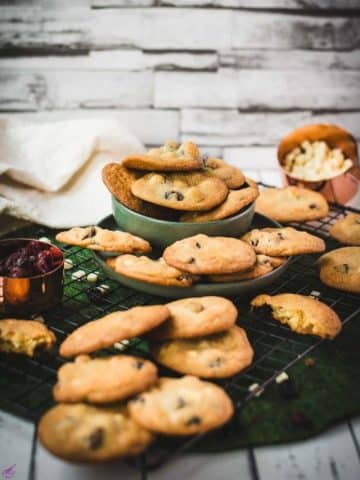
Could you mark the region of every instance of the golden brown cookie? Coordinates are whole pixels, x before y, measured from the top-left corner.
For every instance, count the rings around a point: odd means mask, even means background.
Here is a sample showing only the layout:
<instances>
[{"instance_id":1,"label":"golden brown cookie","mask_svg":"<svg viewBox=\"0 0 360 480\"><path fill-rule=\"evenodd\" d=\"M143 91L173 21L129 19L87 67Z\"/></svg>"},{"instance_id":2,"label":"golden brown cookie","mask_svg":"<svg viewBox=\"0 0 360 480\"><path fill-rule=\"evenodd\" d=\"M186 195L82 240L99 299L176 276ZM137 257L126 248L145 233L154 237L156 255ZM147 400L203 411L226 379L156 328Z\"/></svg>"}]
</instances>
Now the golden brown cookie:
<instances>
[{"instance_id":1,"label":"golden brown cookie","mask_svg":"<svg viewBox=\"0 0 360 480\"><path fill-rule=\"evenodd\" d=\"M53 389L53 393L54 399L58 402L79 402L84 401L92 403L107 403L124 399L143 391L156 382L157 378L157 370L154 364L147 360L131 356L121 355L92 359L86 355L81 355L76 358L74 362L70 362L62 365L58 371L58 380Z\"/></svg>"},{"instance_id":2,"label":"golden brown cookie","mask_svg":"<svg viewBox=\"0 0 360 480\"><path fill-rule=\"evenodd\" d=\"M260 277L272 271L287 261L287 257L273 257L260 254L256 254L256 262L254 266L249 270L241 272L235 273L226 274L210 275L206 278L211 282L219 283L228 282L233 282L252 279Z\"/></svg>"},{"instance_id":3,"label":"golden brown cookie","mask_svg":"<svg viewBox=\"0 0 360 480\"><path fill-rule=\"evenodd\" d=\"M271 228L255 229L245 234L242 238L242 240L252 246L256 252L256 253L271 256L288 256L309 253L314 253L323 252L325 249L325 242L320 238L303 231L297 230L291 227L286 227L282 228Z\"/></svg>"},{"instance_id":4,"label":"golden brown cookie","mask_svg":"<svg viewBox=\"0 0 360 480\"><path fill-rule=\"evenodd\" d=\"M256 308L261 307L266 305L271 307L273 317L281 323L287 325L294 331L301 334L309 334L318 336L322 338L332 339L338 335L342 327L341 321L335 311L323 303L311 297L297 294L288 294L287 293L272 296L263 294L256 297L251 301L251 305Z\"/></svg>"},{"instance_id":5,"label":"golden brown cookie","mask_svg":"<svg viewBox=\"0 0 360 480\"><path fill-rule=\"evenodd\" d=\"M23 354L32 357L37 350L50 350L54 345L56 341L56 338L53 332L40 322L28 320L8 319L0 320L0 351Z\"/></svg>"},{"instance_id":6,"label":"golden brown cookie","mask_svg":"<svg viewBox=\"0 0 360 480\"><path fill-rule=\"evenodd\" d=\"M94 352L103 348L109 347L122 340L136 337L158 326L168 318L170 314L169 309L164 305L151 305L149 306L140 306L131 308L125 311L119 311L108 314L101 318L87 323L74 330L64 341L60 346L60 355L67 357Z\"/></svg>"},{"instance_id":7,"label":"golden brown cookie","mask_svg":"<svg viewBox=\"0 0 360 480\"><path fill-rule=\"evenodd\" d=\"M157 362L180 373L194 375L205 378L225 378L236 374L244 369L251 364L254 353L244 330L237 326L233 326L227 331L210 335L204 337L172 340L166 341L163 343L153 345L150 351Z\"/></svg>"},{"instance_id":8,"label":"golden brown cookie","mask_svg":"<svg viewBox=\"0 0 360 480\"><path fill-rule=\"evenodd\" d=\"M345 217L339 220L330 228L329 232L331 236L340 242L349 245L360 246L360 214L352 213L348 213Z\"/></svg>"},{"instance_id":9,"label":"golden brown cookie","mask_svg":"<svg viewBox=\"0 0 360 480\"><path fill-rule=\"evenodd\" d=\"M77 404L59 404L47 411L40 420L38 430L39 440L44 447L56 456L72 462L102 462L139 454L144 451L154 438L152 434L133 421L125 406L99 407L79 403Z\"/></svg>"},{"instance_id":10,"label":"golden brown cookie","mask_svg":"<svg viewBox=\"0 0 360 480\"><path fill-rule=\"evenodd\" d=\"M204 168L211 174L222 180L226 184L229 189L237 189L241 187L245 182L245 177L243 173L237 168L227 163L222 159L203 156L203 162Z\"/></svg>"},{"instance_id":11,"label":"golden brown cookie","mask_svg":"<svg viewBox=\"0 0 360 480\"><path fill-rule=\"evenodd\" d=\"M178 241L166 248L163 254L165 260L168 264L185 271L195 274L207 274L230 273L237 272L251 268L255 264L256 258L254 249L241 240L229 237L210 237L203 234L199 234Z\"/></svg>"},{"instance_id":12,"label":"golden brown cookie","mask_svg":"<svg viewBox=\"0 0 360 480\"><path fill-rule=\"evenodd\" d=\"M349 247L344 247L326 253L319 258L318 263L320 270L320 278L323 283L329 286L337 289L354 293L360 293L360 247L354 246Z\"/></svg>"},{"instance_id":13,"label":"golden brown cookie","mask_svg":"<svg viewBox=\"0 0 360 480\"><path fill-rule=\"evenodd\" d=\"M137 396L129 404L130 414L139 425L149 430L167 435L190 435L208 431L219 427L228 421L233 414L233 406L230 399L223 389L212 383L202 381L192 376L186 376L181 378L160 378L159 383L146 392Z\"/></svg>"}]
</instances>

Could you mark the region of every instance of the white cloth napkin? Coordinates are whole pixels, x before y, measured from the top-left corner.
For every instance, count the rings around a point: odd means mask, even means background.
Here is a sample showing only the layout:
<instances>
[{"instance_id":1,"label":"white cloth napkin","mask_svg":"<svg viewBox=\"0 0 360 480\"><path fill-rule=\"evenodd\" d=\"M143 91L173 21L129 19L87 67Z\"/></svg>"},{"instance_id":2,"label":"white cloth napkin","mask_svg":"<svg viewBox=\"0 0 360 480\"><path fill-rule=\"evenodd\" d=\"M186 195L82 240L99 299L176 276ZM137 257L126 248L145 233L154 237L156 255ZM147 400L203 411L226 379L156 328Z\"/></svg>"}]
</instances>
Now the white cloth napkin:
<instances>
[{"instance_id":1,"label":"white cloth napkin","mask_svg":"<svg viewBox=\"0 0 360 480\"><path fill-rule=\"evenodd\" d=\"M101 180L101 170L104 164L119 160L130 153L143 151L142 143L115 118L87 118L83 119L28 124L14 119L0 121L0 211L55 228L65 228L75 226L94 224L111 212L110 194Z\"/></svg>"}]
</instances>

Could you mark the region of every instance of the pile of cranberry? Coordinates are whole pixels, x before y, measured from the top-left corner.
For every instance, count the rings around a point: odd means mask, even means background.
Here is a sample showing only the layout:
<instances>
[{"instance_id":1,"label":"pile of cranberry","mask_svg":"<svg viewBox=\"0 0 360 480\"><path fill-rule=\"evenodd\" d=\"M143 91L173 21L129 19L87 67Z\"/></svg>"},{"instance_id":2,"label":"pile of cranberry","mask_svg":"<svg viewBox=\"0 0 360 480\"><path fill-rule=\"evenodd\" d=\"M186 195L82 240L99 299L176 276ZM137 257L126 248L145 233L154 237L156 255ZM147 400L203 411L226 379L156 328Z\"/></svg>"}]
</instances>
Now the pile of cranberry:
<instances>
[{"instance_id":1,"label":"pile of cranberry","mask_svg":"<svg viewBox=\"0 0 360 480\"><path fill-rule=\"evenodd\" d=\"M0 261L0 276L4 276L8 277L17 278L29 277L49 272L53 270L61 264L63 260L63 256L60 250L56 247L35 241L30 241L27 245L18 249L7 256Z\"/></svg>"}]
</instances>

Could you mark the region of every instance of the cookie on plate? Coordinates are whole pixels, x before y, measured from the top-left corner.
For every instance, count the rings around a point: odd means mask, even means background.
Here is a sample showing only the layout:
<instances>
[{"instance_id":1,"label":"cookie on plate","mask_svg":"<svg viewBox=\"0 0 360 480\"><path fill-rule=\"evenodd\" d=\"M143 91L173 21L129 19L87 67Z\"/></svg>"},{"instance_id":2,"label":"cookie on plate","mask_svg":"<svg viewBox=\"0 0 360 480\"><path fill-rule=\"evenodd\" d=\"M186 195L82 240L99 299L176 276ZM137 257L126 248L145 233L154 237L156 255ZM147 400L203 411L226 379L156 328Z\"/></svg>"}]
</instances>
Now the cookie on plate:
<instances>
[{"instance_id":1,"label":"cookie on plate","mask_svg":"<svg viewBox=\"0 0 360 480\"><path fill-rule=\"evenodd\" d=\"M151 349L151 353L157 362L180 373L194 375L205 378L225 378L236 374L244 369L251 364L254 353L244 330L237 326L233 326L227 331L210 335L205 337L171 340L165 342L160 344L154 344Z\"/></svg>"},{"instance_id":2,"label":"cookie on plate","mask_svg":"<svg viewBox=\"0 0 360 480\"><path fill-rule=\"evenodd\" d=\"M236 321L238 314L236 307L231 301L225 298L216 296L199 297L187 298L174 301L166 304L170 311L170 317L161 325L150 333L152 339L160 340L195 337L207 335L226 330L232 326Z\"/></svg>"},{"instance_id":3,"label":"cookie on plate","mask_svg":"<svg viewBox=\"0 0 360 480\"><path fill-rule=\"evenodd\" d=\"M192 376L186 376L181 378L160 378L159 382L148 391L139 395L129 402L130 414L139 425L149 430L167 435L189 435L204 432L219 427L225 423L232 417L234 409L230 399L223 389L212 383L202 381Z\"/></svg>"},{"instance_id":4,"label":"cookie on plate","mask_svg":"<svg viewBox=\"0 0 360 480\"><path fill-rule=\"evenodd\" d=\"M122 164L127 167L141 170L156 171L185 171L199 169L202 165L199 149L192 141L186 141L180 145L176 142L171 140L166 142L162 147L151 149L144 154L135 154L128 156L123 159Z\"/></svg>"},{"instance_id":5,"label":"cookie on plate","mask_svg":"<svg viewBox=\"0 0 360 480\"><path fill-rule=\"evenodd\" d=\"M323 252L325 249L325 243L322 239L303 231L297 230L291 227L286 227L282 228L272 228L254 229L244 235L241 239L253 247L256 253L271 256L288 256L309 253L314 253Z\"/></svg>"},{"instance_id":6,"label":"cookie on plate","mask_svg":"<svg viewBox=\"0 0 360 480\"><path fill-rule=\"evenodd\" d=\"M130 253L147 253L151 251L151 245L146 240L123 231L112 231L96 226L91 226L89 227L74 227L67 231L59 232L56 236L56 241L63 243L99 251L109 252Z\"/></svg>"},{"instance_id":7,"label":"cookie on plate","mask_svg":"<svg viewBox=\"0 0 360 480\"><path fill-rule=\"evenodd\" d=\"M307 189L295 186L290 186L283 188L271 188L261 191L255 205L256 211L281 223L310 221L323 218L328 215L329 208L326 199L320 193Z\"/></svg>"},{"instance_id":8,"label":"cookie on plate","mask_svg":"<svg viewBox=\"0 0 360 480\"><path fill-rule=\"evenodd\" d=\"M360 247L354 246L350 246L337 249L326 253L319 258L318 263L320 270L320 278L323 283L329 286L337 289L354 293L360 293Z\"/></svg>"},{"instance_id":9,"label":"cookie on plate","mask_svg":"<svg viewBox=\"0 0 360 480\"><path fill-rule=\"evenodd\" d=\"M256 255L253 248L241 240L229 237L210 237L203 234L199 234L194 236L177 241L166 248L163 254L165 260L168 264L185 271L195 274L204 274L231 273L249 269L255 264L256 259Z\"/></svg>"},{"instance_id":10,"label":"cookie on plate","mask_svg":"<svg viewBox=\"0 0 360 480\"><path fill-rule=\"evenodd\" d=\"M272 271L283 264L287 261L287 257L273 257L260 254L256 254L256 262L254 266L249 270L241 272L226 274L210 275L206 278L211 282L219 283L230 282L235 282L244 280L248 280L260 277Z\"/></svg>"},{"instance_id":11,"label":"cookie on plate","mask_svg":"<svg viewBox=\"0 0 360 480\"><path fill-rule=\"evenodd\" d=\"M149 306L140 306L131 308L125 311L117 311L106 315L99 319L91 321L75 329L64 341L60 346L60 355L67 357L94 352L103 348L109 347L122 340L136 337L158 326L168 318L170 314L169 309L164 305L151 305Z\"/></svg>"},{"instance_id":12,"label":"cookie on plate","mask_svg":"<svg viewBox=\"0 0 360 480\"><path fill-rule=\"evenodd\" d=\"M203 158L203 165L206 170L213 175L225 182L225 183L229 189L237 189L241 187L245 182L245 177L243 173L237 168L227 163L223 159L209 157L205 155Z\"/></svg>"},{"instance_id":13,"label":"cookie on plate","mask_svg":"<svg viewBox=\"0 0 360 480\"><path fill-rule=\"evenodd\" d=\"M272 296L264 294L256 297L251 301L251 305L255 308L265 306L271 306L273 317L281 323L287 325L294 331L301 334L309 334L318 336L322 338L331 339L335 338L341 332L342 324L337 314L328 306L320 301L308 296L287 293Z\"/></svg>"},{"instance_id":14,"label":"cookie on plate","mask_svg":"<svg viewBox=\"0 0 360 480\"><path fill-rule=\"evenodd\" d=\"M134 255L121 255L119 257L108 259L106 263L111 268L118 273L133 279L159 285L170 286L186 287L190 286L198 280L198 277L168 265L163 258L155 260L145 256L138 257Z\"/></svg>"},{"instance_id":15,"label":"cookie on plate","mask_svg":"<svg viewBox=\"0 0 360 480\"><path fill-rule=\"evenodd\" d=\"M349 245L360 246L360 214L352 213L348 213L345 217L339 220L331 227L329 231L330 235L341 243Z\"/></svg>"},{"instance_id":16,"label":"cookie on plate","mask_svg":"<svg viewBox=\"0 0 360 480\"><path fill-rule=\"evenodd\" d=\"M66 363L60 367L57 373L59 379L53 389L53 393L54 399L58 402L79 402L84 401L92 403L107 403L124 399L143 391L156 382L157 378L157 370L154 364L150 361L135 357L126 355L121 355L92 359L86 355L81 355L76 358L74 362Z\"/></svg>"},{"instance_id":17,"label":"cookie on plate","mask_svg":"<svg viewBox=\"0 0 360 480\"><path fill-rule=\"evenodd\" d=\"M154 204L177 210L191 211L208 210L222 203L228 194L228 189L223 181L205 172L173 173L159 173L148 173L133 183L131 187L132 193L137 197Z\"/></svg>"},{"instance_id":18,"label":"cookie on plate","mask_svg":"<svg viewBox=\"0 0 360 480\"><path fill-rule=\"evenodd\" d=\"M32 357L37 350L49 350L54 346L56 339L55 334L43 324L37 321L14 319L2 319L0 322L0 351L5 352L23 354Z\"/></svg>"},{"instance_id":19,"label":"cookie on plate","mask_svg":"<svg viewBox=\"0 0 360 480\"><path fill-rule=\"evenodd\" d=\"M102 462L139 454L151 443L154 437L151 433L133 421L128 412L127 408L123 406L99 407L80 403L76 404L58 404L46 412L40 420L38 430L39 439L42 445L53 454L68 461L77 462Z\"/></svg>"}]
</instances>

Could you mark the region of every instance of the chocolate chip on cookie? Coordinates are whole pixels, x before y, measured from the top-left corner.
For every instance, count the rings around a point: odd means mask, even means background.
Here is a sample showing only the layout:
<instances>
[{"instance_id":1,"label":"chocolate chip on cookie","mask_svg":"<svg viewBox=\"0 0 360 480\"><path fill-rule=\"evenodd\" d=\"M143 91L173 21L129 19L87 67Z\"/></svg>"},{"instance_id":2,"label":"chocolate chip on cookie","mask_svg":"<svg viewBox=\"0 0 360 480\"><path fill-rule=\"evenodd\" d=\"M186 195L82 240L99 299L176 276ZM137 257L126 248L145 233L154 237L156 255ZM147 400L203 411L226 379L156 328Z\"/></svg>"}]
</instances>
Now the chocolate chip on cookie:
<instances>
[{"instance_id":1,"label":"chocolate chip on cookie","mask_svg":"<svg viewBox=\"0 0 360 480\"><path fill-rule=\"evenodd\" d=\"M203 162L204 168L211 174L224 181L229 189L236 189L240 188L244 184L246 180L244 174L237 168L227 163L223 160L218 158L204 157Z\"/></svg>"},{"instance_id":2,"label":"chocolate chip on cookie","mask_svg":"<svg viewBox=\"0 0 360 480\"><path fill-rule=\"evenodd\" d=\"M326 253L319 258L318 263L320 270L320 278L323 283L331 287L341 290L356 293L360 293L360 247L354 246L349 247L344 247Z\"/></svg>"}]
</instances>

